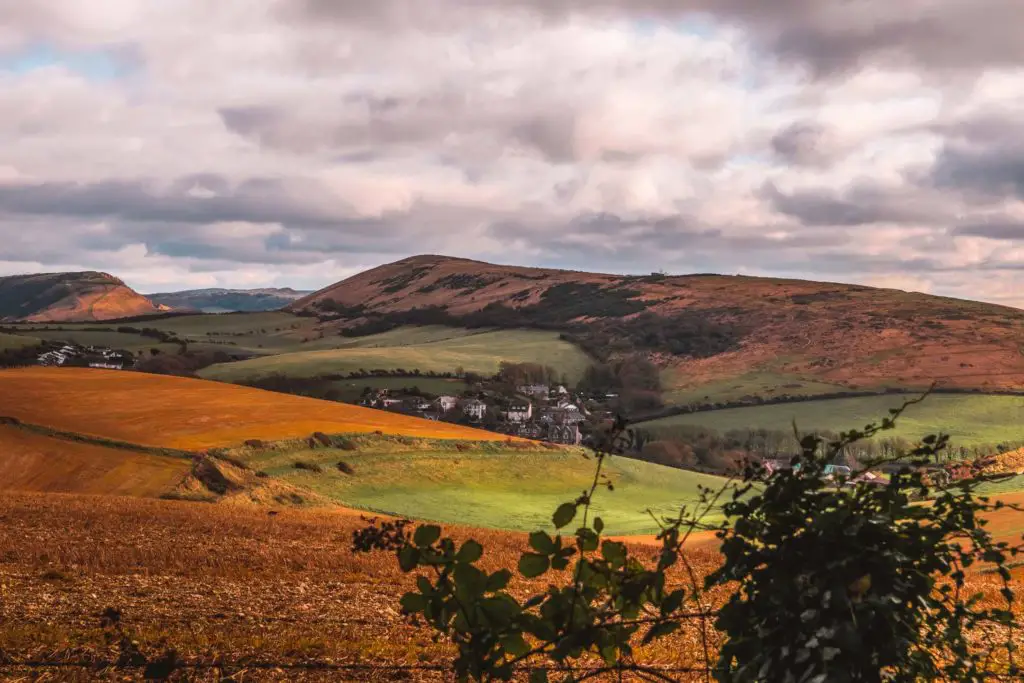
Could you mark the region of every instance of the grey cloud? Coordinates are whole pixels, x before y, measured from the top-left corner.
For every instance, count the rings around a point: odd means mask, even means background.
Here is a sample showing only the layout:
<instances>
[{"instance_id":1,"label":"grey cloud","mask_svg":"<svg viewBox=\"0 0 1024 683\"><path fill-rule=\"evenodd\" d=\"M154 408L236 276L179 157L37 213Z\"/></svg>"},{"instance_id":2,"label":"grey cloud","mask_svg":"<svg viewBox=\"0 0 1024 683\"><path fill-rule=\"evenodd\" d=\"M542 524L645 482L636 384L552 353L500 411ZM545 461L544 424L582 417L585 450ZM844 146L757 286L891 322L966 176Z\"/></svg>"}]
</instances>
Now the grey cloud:
<instances>
[{"instance_id":1,"label":"grey cloud","mask_svg":"<svg viewBox=\"0 0 1024 683\"><path fill-rule=\"evenodd\" d=\"M512 141L538 152L547 160L562 164L576 159L574 140L575 117L571 112L546 111L541 103L492 97L486 102L468 102L465 97L452 92L434 92L422 97L402 98L381 95L373 98L363 94L328 115L321 112L307 114L290 107L251 106L222 108L218 111L227 129L262 146L298 153L312 153L330 150L354 160L365 158L371 161L403 149L412 150L427 144L454 149L451 137L474 138L470 156L492 150L492 157L499 155L505 144ZM367 148L375 150L367 155Z\"/></svg>"},{"instance_id":2,"label":"grey cloud","mask_svg":"<svg viewBox=\"0 0 1024 683\"><path fill-rule=\"evenodd\" d=\"M855 226L882 223L903 223L932 221L942 215L910 188L886 189L859 184L841 193L828 189L803 190L785 193L769 182L761 191L762 197L768 201L776 211L797 219L805 226Z\"/></svg>"},{"instance_id":3,"label":"grey cloud","mask_svg":"<svg viewBox=\"0 0 1024 683\"><path fill-rule=\"evenodd\" d=\"M1024 242L1024 220L1014 220L1009 219L997 221L976 223L957 226L953 232L957 235L986 237L992 239Z\"/></svg>"},{"instance_id":4,"label":"grey cloud","mask_svg":"<svg viewBox=\"0 0 1024 683\"><path fill-rule=\"evenodd\" d=\"M1010 66L1024 64L1024 41L1020 40L1020 27L1024 22L1024 5L1008 0L976 0L968 4L958 0L943 0L906 8L886 0L864 0L855 3L844 0L526 0L492 0L486 3L463 0L381 0L370 4L357 0L305 0L282 4L283 14L293 19L343 22L375 27L401 27L422 30L446 30L456 23L478 21L482 12L527 12L544 21L562 21L572 15L677 21L710 15L719 21L743 27L766 50L785 60L807 64L817 75L828 75L871 62L902 62L943 70L962 70L984 65Z\"/></svg>"},{"instance_id":5,"label":"grey cloud","mask_svg":"<svg viewBox=\"0 0 1024 683\"><path fill-rule=\"evenodd\" d=\"M1019 144L1015 147L1012 140L1007 140L1001 145L974 147L947 143L938 158L932 170L931 180L937 187L949 189L971 189L993 197L1015 196L1024 199L1024 148Z\"/></svg>"},{"instance_id":6,"label":"grey cloud","mask_svg":"<svg viewBox=\"0 0 1024 683\"><path fill-rule=\"evenodd\" d=\"M203 197L190 194L189 189L197 186L213 191L224 191L230 184L218 176L198 175L176 180L166 191L147 181L104 181L93 183L77 183L57 182L0 184L0 211L15 214L72 216L91 219L113 217L135 222L156 221L160 222L199 223L233 221L330 226L346 217L335 199L331 209L317 208L316 191L304 187L302 195L278 179L249 179L234 186L227 194Z\"/></svg>"},{"instance_id":7,"label":"grey cloud","mask_svg":"<svg viewBox=\"0 0 1024 683\"><path fill-rule=\"evenodd\" d=\"M826 130L822 125L805 121L800 121L789 125L776 133L770 140L770 145L774 153L789 163L807 166L825 166L832 160L834 153Z\"/></svg>"}]
</instances>

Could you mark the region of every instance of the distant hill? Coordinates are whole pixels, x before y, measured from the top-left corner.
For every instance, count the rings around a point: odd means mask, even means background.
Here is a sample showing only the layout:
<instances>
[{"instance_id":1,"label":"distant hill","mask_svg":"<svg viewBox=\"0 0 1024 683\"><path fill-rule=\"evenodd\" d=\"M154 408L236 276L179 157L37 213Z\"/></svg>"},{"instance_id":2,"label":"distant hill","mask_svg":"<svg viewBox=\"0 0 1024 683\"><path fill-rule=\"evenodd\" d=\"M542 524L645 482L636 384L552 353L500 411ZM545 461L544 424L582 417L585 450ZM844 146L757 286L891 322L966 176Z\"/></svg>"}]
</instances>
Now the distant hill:
<instances>
[{"instance_id":1,"label":"distant hill","mask_svg":"<svg viewBox=\"0 0 1024 683\"><path fill-rule=\"evenodd\" d=\"M131 289L121 280L106 273L87 271L86 272L52 273L0 277L0 319L42 322L96 321L159 313L163 308Z\"/></svg>"},{"instance_id":2,"label":"distant hill","mask_svg":"<svg viewBox=\"0 0 1024 683\"><path fill-rule=\"evenodd\" d=\"M558 330L599 359L641 351L665 369L670 388L698 387L736 377L753 384L768 377L775 385L790 378L811 379L841 388L924 387L937 380L943 386L994 390L1024 388L1024 310L911 292L854 285L784 279L717 275L669 275L627 276L497 265L440 256L416 256L366 271L294 302L287 310L318 316L350 334L370 334L401 325L441 324L468 327L527 327Z\"/></svg>"},{"instance_id":3,"label":"distant hill","mask_svg":"<svg viewBox=\"0 0 1024 683\"><path fill-rule=\"evenodd\" d=\"M177 310L192 310L205 313L244 312L258 312L278 310L311 293L307 291L300 291L289 288L235 289L211 288L151 294L147 297L155 303Z\"/></svg>"}]
</instances>

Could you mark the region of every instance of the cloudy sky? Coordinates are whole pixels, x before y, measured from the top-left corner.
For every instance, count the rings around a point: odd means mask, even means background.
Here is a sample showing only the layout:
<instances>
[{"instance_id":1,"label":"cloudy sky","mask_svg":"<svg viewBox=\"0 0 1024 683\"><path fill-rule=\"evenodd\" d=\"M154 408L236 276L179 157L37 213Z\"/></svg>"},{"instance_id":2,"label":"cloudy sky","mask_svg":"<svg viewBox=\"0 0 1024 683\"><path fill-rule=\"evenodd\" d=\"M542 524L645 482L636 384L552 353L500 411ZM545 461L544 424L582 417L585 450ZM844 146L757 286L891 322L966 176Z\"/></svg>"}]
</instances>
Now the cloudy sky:
<instances>
[{"instance_id":1,"label":"cloudy sky","mask_svg":"<svg viewBox=\"0 0 1024 683\"><path fill-rule=\"evenodd\" d=\"M0 0L0 274L89 268L114 272L142 291L211 286L322 286L368 267L418 253L439 253L501 262L619 272L712 272L779 275L873 284L1024 306L1024 2L1012 0L216 0Z\"/></svg>"}]
</instances>

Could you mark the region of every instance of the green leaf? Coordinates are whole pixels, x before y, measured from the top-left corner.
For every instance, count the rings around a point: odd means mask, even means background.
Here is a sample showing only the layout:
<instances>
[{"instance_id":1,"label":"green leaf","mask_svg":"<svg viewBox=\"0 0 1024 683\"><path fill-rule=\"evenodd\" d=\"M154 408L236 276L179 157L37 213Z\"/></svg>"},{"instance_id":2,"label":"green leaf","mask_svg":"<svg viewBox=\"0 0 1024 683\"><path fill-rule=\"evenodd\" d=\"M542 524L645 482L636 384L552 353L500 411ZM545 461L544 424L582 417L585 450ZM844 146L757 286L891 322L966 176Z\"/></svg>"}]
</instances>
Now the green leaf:
<instances>
[{"instance_id":1,"label":"green leaf","mask_svg":"<svg viewBox=\"0 0 1024 683\"><path fill-rule=\"evenodd\" d=\"M521 574L527 578L535 578L545 573L548 569L550 564L547 556L534 553L524 553L519 560L518 567Z\"/></svg>"},{"instance_id":2,"label":"green leaf","mask_svg":"<svg viewBox=\"0 0 1024 683\"><path fill-rule=\"evenodd\" d=\"M522 634L514 633L505 636L501 638L500 642L505 651L511 655L516 657L524 655L529 652L529 647Z\"/></svg>"},{"instance_id":3,"label":"green leaf","mask_svg":"<svg viewBox=\"0 0 1024 683\"><path fill-rule=\"evenodd\" d=\"M413 546L407 545L401 548L398 553L398 560L400 569L404 572L408 573L418 566L419 556L419 552L417 548Z\"/></svg>"},{"instance_id":4,"label":"green leaf","mask_svg":"<svg viewBox=\"0 0 1024 683\"><path fill-rule=\"evenodd\" d=\"M519 604L511 597L506 594L502 595L484 599L480 603L480 607L489 620L494 624L500 627L506 627L521 611Z\"/></svg>"},{"instance_id":5,"label":"green leaf","mask_svg":"<svg viewBox=\"0 0 1024 683\"><path fill-rule=\"evenodd\" d=\"M602 556L614 566L621 566L625 561L627 555L627 551L625 545L619 542L605 540L601 547Z\"/></svg>"},{"instance_id":6,"label":"green leaf","mask_svg":"<svg viewBox=\"0 0 1024 683\"><path fill-rule=\"evenodd\" d=\"M483 553L483 548L481 544L474 540L467 540L462 546L456 556L456 561L463 563L469 564L479 560Z\"/></svg>"},{"instance_id":7,"label":"green leaf","mask_svg":"<svg viewBox=\"0 0 1024 683\"><path fill-rule=\"evenodd\" d=\"M488 577L486 585L486 590L490 592L500 591L508 585L512 575L508 569L499 569Z\"/></svg>"},{"instance_id":8,"label":"green leaf","mask_svg":"<svg viewBox=\"0 0 1024 683\"><path fill-rule=\"evenodd\" d=\"M567 502L560 505L556 510L552 517L553 523L556 528L562 528L566 526L572 521L575 516L577 511L577 507L576 503Z\"/></svg>"},{"instance_id":9,"label":"green leaf","mask_svg":"<svg viewBox=\"0 0 1024 683\"><path fill-rule=\"evenodd\" d=\"M577 531L576 535L579 548L583 552L588 552L597 550L599 543L599 538L597 534L590 529L581 527Z\"/></svg>"},{"instance_id":10,"label":"green leaf","mask_svg":"<svg viewBox=\"0 0 1024 683\"><path fill-rule=\"evenodd\" d=\"M477 597L483 594L486 589L487 581L487 577L485 573L473 565L465 564L457 564L454 569L453 576L456 586L456 590L465 595L471 597Z\"/></svg>"},{"instance_id":11,"label":"green leaf","mask_svg":"<svg viewBox=\"0 0 1024 683\"><path fill-rule=\"evenodd\" d=\"M427 601L425 597L419 593L409 592L402 596L400 600L400 604L404 613L409 614L421 613L427 606Z\"/></svg>"},{"instance_id":12,"label":"green leaf","mask_svg":"<svg viewBox=\"0 0 1024 683\"><path fill-rule=\"evenodd\" d=\"M549 679L548 678L547 670L540 669L532 670L529 676L529 683L548 683Z\"/></svg>"},{"instance_id":13,"label":"green leaf","mask_svg":"<svg viewBox=\"0 0 1024 683\"><path fill-rule=\"evenodd\" d=\"M416 530L414 536L414 543L420 547L425 547L431 545L439 539L441 534L441 528L436 525L421 525Z\"/></svg>"},{"instance_id":14,"label":"green leaf","mask_svg":"<svg viewBox=\"0 0 1024 683\"><path fill-rule=\"evenodd\" d=\"M672 633L679 628L679 622L663 622L655 625L646 633L642 641L643 644L647 644L656 639L663 637Z\"/></svg>"},{"instance_id":15,"label":"green leaf","mask_svg":"<svg viewBox=\"0 0 1024 683\"><path fill-rule=\"evenodd\" d=\"M556 546L552 538L545 531L535 531L529 535L529 546L539 553L549 555L556 551Z\"/></svg>"},{"instance_id":16,"label":"green leaf","mask_svg":"<svg viewBox=\"0 0 1024 683\"><path fill-rule=\"evenodd\" d=\"M597 534L601 534L604 529L604 525L603 521L600 517L596 517L594 521L593 527Z\"/></svg>"}]
</instances>

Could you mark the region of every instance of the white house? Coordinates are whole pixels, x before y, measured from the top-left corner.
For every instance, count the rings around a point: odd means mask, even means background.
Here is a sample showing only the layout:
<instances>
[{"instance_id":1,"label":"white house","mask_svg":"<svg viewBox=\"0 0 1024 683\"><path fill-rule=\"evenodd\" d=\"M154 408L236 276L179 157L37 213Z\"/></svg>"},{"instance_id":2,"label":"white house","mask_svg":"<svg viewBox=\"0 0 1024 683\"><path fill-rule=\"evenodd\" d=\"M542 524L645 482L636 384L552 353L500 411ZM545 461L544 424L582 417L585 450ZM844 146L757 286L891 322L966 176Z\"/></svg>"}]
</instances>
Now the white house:
<instances>
[{"instance_id":1,"label":"white house","mask_svg":"<svg viewBox=\"0 0 1024 683\"><path fill-rule=\"evenodd\" d=\"M123 369L123 365L111 362L90 362L89 365L90 368L95 368L108 369L119 370Z\"/></svg>"},{"instance_id":2,"label":"white house","mask_svg":"<svg viewBox=\"0 0 1024 683\"><path fill-rule=\"evenodd\" d=\"M443 395L437 398L435 402L441 411L446 413L454 409L458 405L459 399L453 396Z\"/></svg>"},{"instance_id":3,"label":"white house","mask_svg":"<svg viewBox=\"0 0 1024 683\"><path fill-rule=\"evenodd\" d=\"M505 412L506 421L519 423L528 421L533 416L532 407L532 403L528 402L511 404Z\"/></svg>"},{"instance_id":4,"label":"white house","mask_svg":"<svg viewBox=\"0 0 1024 683\"><path fill-rule=\"evenodd\" d=\"M471 418L477 420L482 420L487 410L487 404L477 399L470 399L462 402L461 406L464 413Z\"/></svg>"},{"instance_id":5,"label":"white house","mask_svg":"<svg viewBox=\"0 0 1024 683\"><path fill-rule=\"evenodd\" d=\"M548 385L542 384L530 384L526 385L519 385L516 390L525 395L540 396L544 396L548 395L549 391Z\"/></svg>"}]
</instances>

